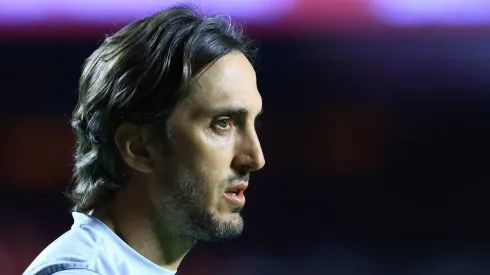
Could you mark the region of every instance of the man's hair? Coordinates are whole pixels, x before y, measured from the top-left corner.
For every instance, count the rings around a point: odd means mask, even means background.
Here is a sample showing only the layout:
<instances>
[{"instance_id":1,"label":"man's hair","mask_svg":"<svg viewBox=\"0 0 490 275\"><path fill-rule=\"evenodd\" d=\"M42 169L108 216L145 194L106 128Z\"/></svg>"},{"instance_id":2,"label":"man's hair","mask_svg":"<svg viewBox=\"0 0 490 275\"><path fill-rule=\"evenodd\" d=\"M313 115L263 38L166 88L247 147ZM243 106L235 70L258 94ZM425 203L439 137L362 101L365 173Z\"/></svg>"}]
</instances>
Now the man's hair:
<instances>
[{"instance_id":1,"label":"man's hair","mask_svg":"<svg viewBox=\"0 0 490 275\"><path fill-rule=\"evenodd\" d=\"M241 52L253 63L255 48L252 42L244 36L241 28L231 22L230 18L223 16L205 16L194 7L180 5L169 8L132 23L104 40L100 47L85 61L79 84L79 98L71 122L77 140L74 158L74 186L68 195L72 202L74 211L86 211L112 198L127 181L126 171L114 140L115 131L121 123L128 123L156 130L161 134L169 130L167 124L171 114L186 94L193 77L222 56L235 51Z\"/></svg>"}]
</instances>

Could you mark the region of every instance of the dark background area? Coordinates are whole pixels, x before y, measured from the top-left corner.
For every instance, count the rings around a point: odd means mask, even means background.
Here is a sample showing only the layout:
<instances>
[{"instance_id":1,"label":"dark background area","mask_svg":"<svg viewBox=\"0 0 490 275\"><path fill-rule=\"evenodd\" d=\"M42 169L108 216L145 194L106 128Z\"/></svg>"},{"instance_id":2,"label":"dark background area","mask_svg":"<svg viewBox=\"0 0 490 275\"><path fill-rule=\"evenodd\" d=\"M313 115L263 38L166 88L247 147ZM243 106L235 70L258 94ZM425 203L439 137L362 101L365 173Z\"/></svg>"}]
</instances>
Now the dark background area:
<instances>
[{"instance_id":1,"label":"dark background area","mask_svg":"<svg viewBox=\"0 0 490 275\"><path fill-rule=\"evenodd\" d=\"M264 119L259 133L267 162L266 168L253 176L247 197L249 201L244 212L246 228L242 238L225 243L198 245L183 262L179 274L366 274L490 274L490 264L488 181L490 126L490 32L483 30L471 33L460 31L440 33L432 30L406 31L351 35L311 35L306 37L254 35L260 47L260 58L257 67L259 86L264 102ZM72 222L68 202L63 195L71 179L71 157L74 141L69 125L70 113L76 102L77 83L82 62L97 46L101 38L84 38L76 40L5 40L0 43L1 125L0 148L3 154L0 181L0 264L3 274L20 274L42 249L70 227Z\"/></svg>"}]
</instances>

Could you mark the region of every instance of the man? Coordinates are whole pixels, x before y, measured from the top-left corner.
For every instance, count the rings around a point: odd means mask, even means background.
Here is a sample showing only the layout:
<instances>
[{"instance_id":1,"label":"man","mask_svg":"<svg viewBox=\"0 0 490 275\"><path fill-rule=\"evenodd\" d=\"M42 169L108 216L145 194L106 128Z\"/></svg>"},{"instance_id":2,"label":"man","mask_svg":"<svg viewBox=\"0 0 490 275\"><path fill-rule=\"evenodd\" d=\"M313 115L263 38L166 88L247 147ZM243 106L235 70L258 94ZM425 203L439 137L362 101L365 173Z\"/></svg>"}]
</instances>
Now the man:
<instances>
[{"instance_id":1,"label":"man","mask_svg":"<svg viewBox=\"0 0 490 275\"><path fill-rule=\"evenodd\" d=\"M131 24L105 40L85 63L79 85L79 99L71 122L77 138L75 158L75 185L70 197L74 204L74 223L71 229L51 244L34 260L25 273L29 275L66 274L174 274L185 255L198 240L214 241L238 237L244 227L240 212L245 203L244 192L248 185L250 172L261 169L264 165L264 158L255 129L255 122L262 110L262 100L256 86L256 77L252 64L254 48L238 29L222 17L205 17L189 7L180 6L170 8Z\"/></svg>"}]
</instances>

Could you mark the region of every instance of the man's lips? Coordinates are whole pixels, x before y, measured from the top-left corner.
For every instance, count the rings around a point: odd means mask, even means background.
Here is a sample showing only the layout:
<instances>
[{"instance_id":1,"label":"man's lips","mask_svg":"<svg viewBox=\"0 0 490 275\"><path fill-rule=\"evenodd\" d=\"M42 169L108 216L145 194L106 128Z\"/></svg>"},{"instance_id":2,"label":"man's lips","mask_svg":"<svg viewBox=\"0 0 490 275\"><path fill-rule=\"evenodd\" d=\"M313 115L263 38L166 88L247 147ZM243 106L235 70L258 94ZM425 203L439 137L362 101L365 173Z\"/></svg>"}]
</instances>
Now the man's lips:
<instances>
[{"instance_id":1,"label":"man's lips","mask_svg":"<svg viewBox=\"0 0 490 275\"><path fill-rule=\"evenodd\" d=\"M225 193L242 193L247 189L248 185L248 183L241 183L228 187L225 191Z\"/></svg>"},{"instance_id":2,"label":"man's lips","mask_svg":"<svg viewBox=\"0 0 490 275\"><path fill-rule=\"evenodd\" d=\"M241 183L229 187L225 190L224 195L226 199L234 204L241 206L245 205L245 199L244 192L248 186L248 183Z\"/></svg>"}]
</instances>

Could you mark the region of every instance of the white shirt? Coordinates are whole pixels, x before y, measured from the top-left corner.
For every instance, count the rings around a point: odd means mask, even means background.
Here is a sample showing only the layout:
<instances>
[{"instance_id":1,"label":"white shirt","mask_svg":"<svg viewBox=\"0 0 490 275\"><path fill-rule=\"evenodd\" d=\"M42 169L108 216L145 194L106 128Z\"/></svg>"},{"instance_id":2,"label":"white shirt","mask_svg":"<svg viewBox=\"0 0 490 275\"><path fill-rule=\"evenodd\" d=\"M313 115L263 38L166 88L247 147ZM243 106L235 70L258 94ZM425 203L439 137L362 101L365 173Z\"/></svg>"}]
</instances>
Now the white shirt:
<instances>
[{"instance_id":1,"label":"white shirt","mask_svg":"<svg viewBox=\"0 0 490 275\"><path fill-rule=\"evenodd\" d=\"M33 262L24 273L24 275L67 275L71 274L76 275L134 275L174 275L177 271L171 271L158 266L141 255L124 242L122 239L103 223L94 217L82 213L73 212L74 223L69 231L65 233L47 247Z\"/></svg>"}]
</instances>

